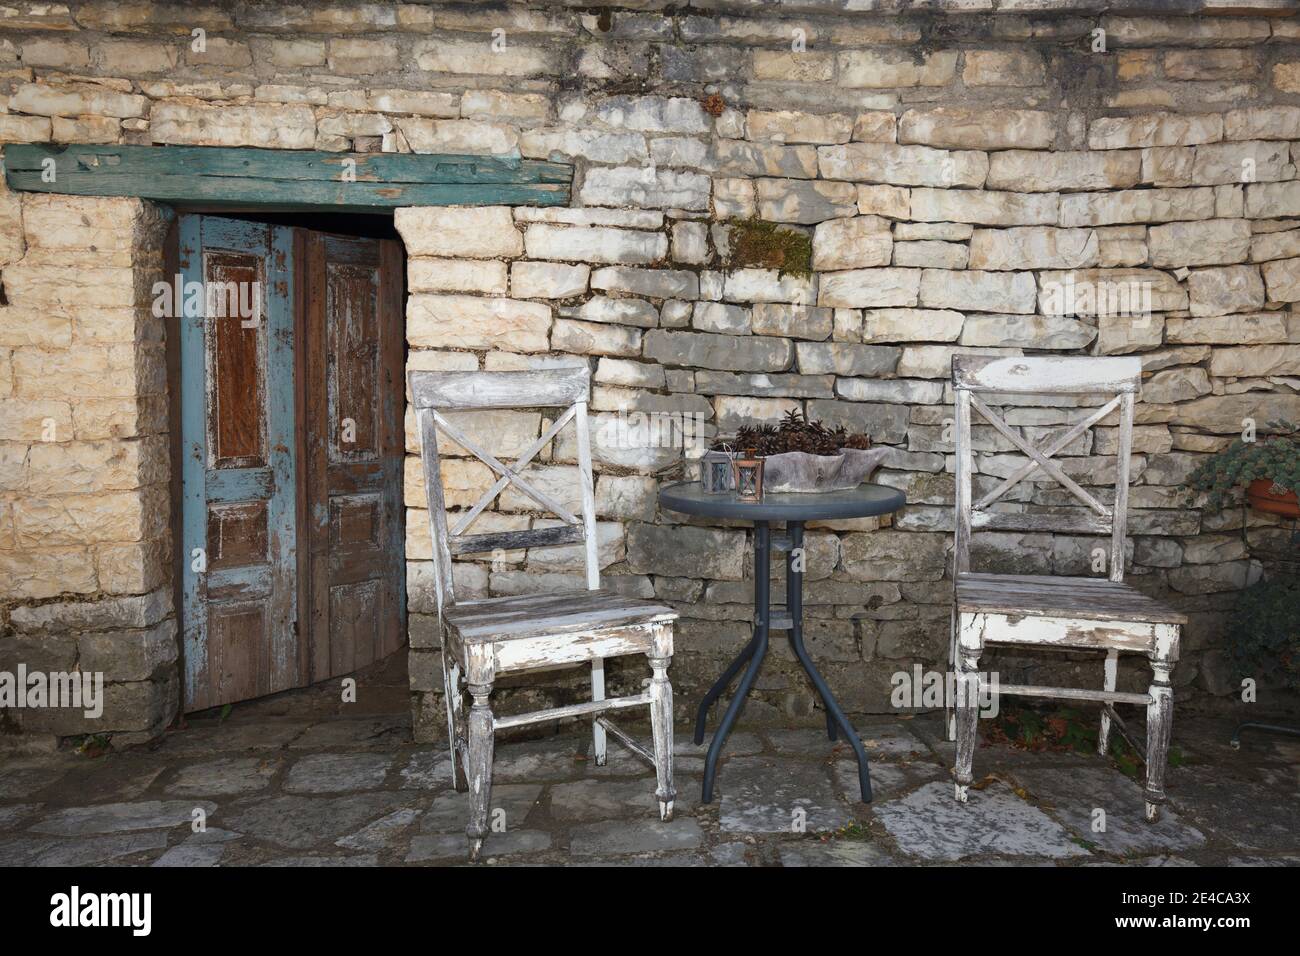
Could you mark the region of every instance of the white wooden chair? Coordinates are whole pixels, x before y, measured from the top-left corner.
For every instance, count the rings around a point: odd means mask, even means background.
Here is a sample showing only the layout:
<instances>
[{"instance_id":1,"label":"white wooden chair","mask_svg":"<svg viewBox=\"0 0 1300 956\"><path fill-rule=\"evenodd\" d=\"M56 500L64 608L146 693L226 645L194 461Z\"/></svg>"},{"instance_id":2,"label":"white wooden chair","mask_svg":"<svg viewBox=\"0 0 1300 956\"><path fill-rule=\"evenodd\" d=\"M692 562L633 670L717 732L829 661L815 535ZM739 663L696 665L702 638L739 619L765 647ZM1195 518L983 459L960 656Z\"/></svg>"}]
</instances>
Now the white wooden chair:
<instances>
[{"instance_id":1,"label":"white wooden chair","mask_svg":"<svg viewBox=\"0 0 1300 956\"><path fill-rule=\"evenodd\" d=\"M606 762L606 732L655 765L661 819L671 820L675 795L672 776L672 692L667 673L673 651L673 622L679 616L670 607L600 589L594 496L587 414L590 370L584 367L530 371L472 372L410 371L407 378L418 419L430 524L454 785L470 791L469 856L477 860L487 833L495 731L570 717L593 716L594 758L599 766ZM584 544L587 589L457 602L451 562L455 555ZM591 701L510 717L494 717L488 700L497 676L589 663L591 667ZM500 462L443 415L444 410L527 408L565 408L511 466ZM529 463L571 421L575 426L582 507L581 519L521 474ZM471 509L449 515L444 506L437 433L439 429L500 476ZM466 534L472 523L510 485L564 522L558 526L497 533ZM613 699L605 696L603 659L632 654L646 654L653 674L642 693ZM607 711L649 706L653 737L652 753L602 715ZM461 687L464 678L473 703L466 715Z\"/></svg>"},{"instance_id":2,"label":"white wooden chair","mask_svg":"<svg viewBox=\"0 0 1300 956\"><path fill-rule=\"evenodd\" d=\"M1146 818L1154 822L1165 799L1164 776L1172 719L1171 669L1178 656L1180 628L1186 616L1123 583L1128 489L1135 395L1140 388L1141 360L1127 357L953 357L956 447L955 609L950 665L955 671L956 706L949 709L949 736L956 739L956 798L964 803L971 783L981 685L980 658L986 648L1021 647L1105 652L1102 690L998 684L999 694L1100 702L1102 710L1098 751L1107 754L1112 722L1145 759L1147 769L1145 790ZM1108 578L982 574L970 571L971 533L987 530L1069 532L1110 536ZM1118 408L1119 420L1114 505L1109 508L1067 475L1052 458ZM1115 396L1096 409L1083 409L1083 417L1039 450L988 405L1015 404L1017 397L1032 395L1099 395ZM972 503L971 408L979 412L995 430L1027 456L1028 460ZM1041 470L1069 491L1084 506L1034 513L990 509L1010 488ZM1120 652L1140 653L1148 658L1154 674L1147 693L1126 693L1115 690ZM1135 739L1114 709L1116 704L1146 705L1146 742Z\"/></svg>"}]
</instances>

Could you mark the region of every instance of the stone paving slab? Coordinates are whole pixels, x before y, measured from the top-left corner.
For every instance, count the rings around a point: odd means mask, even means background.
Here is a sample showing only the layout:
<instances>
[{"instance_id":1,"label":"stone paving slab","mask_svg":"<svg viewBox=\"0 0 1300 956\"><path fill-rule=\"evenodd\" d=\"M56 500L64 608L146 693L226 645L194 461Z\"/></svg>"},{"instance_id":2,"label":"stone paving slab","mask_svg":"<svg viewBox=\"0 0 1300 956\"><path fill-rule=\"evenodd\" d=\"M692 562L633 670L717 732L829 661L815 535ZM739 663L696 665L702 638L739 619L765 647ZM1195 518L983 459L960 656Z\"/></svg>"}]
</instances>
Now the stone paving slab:
<instances>
[{"instance_id":1,"label":"stone paving slab","mask_svg":"<svg viewBox=\"0 0 1300 956\"><path fill-rule=\"evenodd\" d=\"M359 856L337 856L303 855L281 858L260 864L266 867L314 868L331 867L374 867L379 865L378 855L368 854Z\"/></svg>"},{"instance_id":2,"label":"stone paving slab","mask_svg":"<svg viewBox=\"0 0 1300 956\"><path fill-rule=\"evenodd\" d=\"M114 755L104 765L92 769L84 767L75 769L66 780L66 784L95 794L96 798L103 801L126 802L137 800L146 793L167 769L165 765L140 754Z\"/></svg>"},{"instance_id":3,"label":"stone paving slab","mask_svg":"<svg viewBox=\"0 0 1300 956\"><path fill-rule=\"evenodd\" d=\"M394 759L392 755L379 753L345 754L324 753L304 756L293 765L283 786L284 791L292 793L334 793L375 789L381 786Z\"/></svg>"},{"instance_id":4,"label":"stone paving slab","mask_svg":"<svg viewBox=\"0 0 1300 956\"><path fill-rule=\"evenodd\" d=\"M665 823L657 819L644 823L629 824L621 821L610 821L580 826L571 831L570 852L577 857L619 854L635 854L697 848L703 844L703 833L697 821L686 816Z\"/></svg>"},{"instance_id":5,"label":"stone paving slab","mask_svg":"<svg viewBox=\"0 0 1300 956\"><path fill-rule=\"evenodd\" d=\"M1077 844L1063 826L1017 796L1005 785L995 783L982 790L971 789L968 804L959 803L954 796L954 785L949 782L932 782L905 796L873 808L874 816L880 820L903 854L924 860L953 862L966 858L998 855L1057 859L1088 855L1088 851Z\"/></svg>"},{"instance_id":6,"label":"stone paving slab","mask_svg":"<svg viewBox=\"0 0 1300 956\"><path fill-rule=\"evenodd\" d=\"M170 757L185 756L208 757L220 752L279 750L300 736L311 726L311 722L286 718L268 718L264 719L222 722L215 720L191 721L184 729L169 730L155 751Z\"/></svg>"},{"instance_id":7,"label":"stone paving slab","mask_svg":"<svg viewBox=\"0 0 1300 956\"><path fill-rule=\"evenodd\" d=\"M1167 776L1166 785L1170 803L1189 817L1210 827L1220 836L1245 849L1260 850L1295 849L1300 843L1300 806L1292 799L1279 798L1278 793L1248 779L1234 779L1209 771L1204 766L1174 767Z\"/></svg>"},{"instance_id":8,"label":"stone paving slab","mask_svg":"<svg viewBox=\"0 0 1300 956\"><path fill-rule=\"evenodd\" d=\"M948 771L936 764L923 762L901 764L869 761L869 772L874 806L907 791L914 789L924 783L938 779L950 779ZM855 758L837 760L833 766L834 778L845 798L850 802L860 804L859 768Z\"/></svg>"},{"instance_id":9,"label":"stone paving slab","mask_svg":"<svg viewBox=\"0 0 1300 956\"><path fill-rule=\"evenodd\" d=\"M1120 774L1097 767L1061 769L1018 767L1010 773L1032 796L1042 803L1078 837L1102 851L1119 855L1133 855L1158 851L1179 851L1199 848L1206 843L1204 835L1167 806L1156 824L1146 822L1142 787Z\"/></svg>"},{"instance_id":10,"label":"stone paving slab","mask_svg":"<svg viewBox=\"0 0 1300 956\"><path fill-rule=\"evenodd\" d=\"M697 853L678 852L655 855L641 855L621 856L607 859L587 860L582 861L582 865L595 867L672 868L690 867L694 868L710 866L709 862Z\"/></svg>"},{"instance_id":11,"label":"stone paving slab","mask_svg":"<svg viewBox=\"0 0 1300 956\"><path fill-rule=\"evenodd\" d=\"M282 764L281 759L271 756L251 757L225 757L180 768L165 787L166 793L183 796L202 796L243 794L265 789Z\"/></svg>"},{"instance_id":12,"label":"stone paving slab","mask_svg":"<svg viewBox=\"0 0 1300 956\"><path fill-rule=\"evenodd\" d=\"M306 849L327 841L331 842L390 812L409 801L409 795L379 792L332 797L317 797L285 795L245 801L230 813L222 816L222 823L232 829L270 843L289 848Z\"/></svg>"},{"instance_id":13,"label":"stone paving slab","mask_svg":"<svg viewBox=\"0 0 1300 956\"><path fill-rule=\"evenodd\" d=\"M29 798L44 789L54 784L67 774L70 767L20 767L8 768L0 777L0 800L21 799Z\"/></svg>"},{"instance_id":14,"label":"stone paving slab","mask_svg":"<svg viewBox=\"0 0 1300 956\"><path fill-rule=\"evenodd\" d=\"M405 789L438 790L452 786L452 764L449 750L444 749L421 750L411 754L400 771L401 787Z\"/></svg>"},{"instance_id":15,"label":"stone paving slab","mask_svg":"<svg viewBox=\"0 0 1300 956\"><path fill-rule=\"evenodd\" d=\"M30 828L34 832L63 836L80 836L127 831L169 828L193 822L196 810L201 810L205 816L211 816L218 807L212 802L172 800L106 804L96 806L68 808L52 812Z\"/></svg>"},{"instance_id":16,"label":"stone paving slab","mask_svg":"<svg viewBox=\"0 0 1300 956\"><path fill-rule=\"evenodd\" d=\"M753 865L757 862L760 850L757 845L737 841L719 844L712 847L709 852L710 861L714 866L733 867L745 867Z\"/></svg>"},{"instance_id":17,"label":"stone paving slab","mask_svg":"<svg viewBox=\"0 0 1300 956\"><path fill-rule=\"evenodd\" d=\"M209 828L203 831L192 833L179 844L171 847L150 865L157 867L212 867L220 865L226 854L228 844L241 839L244 835L219 828Z\"/></svg>"},{"instance_id":18,"label":"stone paving slab","mask_svg":"<svg viewBox=\"0 0 1300 956\"><path fill-rule=\"evenodd\" d=\"M489 834L484 842L483 857L489 860L514 857L538 853L552 849L552 838L550 834L542 830L519 829ZM468 840L463 828L461 833L419 834L412 839L410 850L404 859L409 863L442 861L447 862L467 862Z\"/></svg>"},{"instance_id":19,"label":"stone paving slab","mask_svg":"<svg viewBox=\"0 0 1300 956\"><path fill-rule=\"evenodd\" d=\"M411 731L409 714L397 715L386 715L356 718L329 718L312 724L288 743L292 749L301 750L344 748L352 750L367 749L392 749L410 741Z\"/></svg>"},{"instance_id":20,"label":"stone paving slab","mask_svg":"<svg viewBox=\"0 0 1300 956\"><path fill-rule=\"evenodd\" d=\"M810 839L801 841L782 843L777 850L782 867L862 866L896 866L901 864L878 845L862 840L830 840L824 842Z\"/></svg>"},{"instance_id":21,"label":"stone paving slab","mask_svg":"<svg viewBox=\"0 0 1300 956\"><path fill-rule=\"evenodd\" d=\"M715 785L721 793L720 820L723 831L730 833L764 833L769 834L799 832L796 827L806 831L836 830L851 821L855 816L849 804L836 793L830 779L830 769L825 762L773 755L733 758L721 769Z\"/></svg>"},{"instance_id":22,"label":"stone paving slab","mask_svg":"<svg viewBox=\"0 0 1300 956\"><path fill-rule=\"evenodd\" d=\"M523 828L542 795L544 789L540 783L493 785L490 796L489 827L508 829ZM448 790L436 796L422 816L420 830L427 833L457 832L463 835L469 821L470 809L469 794Z\"/></svg>"},{"instance_id":23,"label":"stone paving slab","mask_svg":"<svg viewBox=\"0 0 1300 956\"><path fill-rule=\"evenodd\" d=\"M416 808L402 808L368 824L356 832L335 841L335 845L346 849L378 851L390 846L417 820L423 811Z\"/></svg>"},{"instance_id":24,"label":"stone paving slab","mask_svg":"<svg viewBox=\"0 0 1300 956\"><path fill-rule=\"evenodd\" d=\"M588 779L551 785L551 818L561 822L587 821L659 815L659 804L655 794L656 779L652 776L647 778L622 779ZM696 807L700 792L700 781L692 778L684 778L673 781L677 794L674 803L674 813L689 813Z\"/></svg>"},{"instance_id":25,"label":"stone paving slab","mask_svg":"<svg viewBox=\"0 0 1300 956\"><path fill-rule=\"evenodd\" d=\"M0 842L0 858L7 866L90 866L119 861L121 858L151 851L160 851L167 846L167 835L161 831L138 832L66 839L25 836Z\"/></svg>"},{"instance_id":26,"label":"stone paving slab","mask_svg":"<svg viewBox=\"0 0 1300 956\"><path fill-rule=\"evenodd\" d=\"M42 804L33 803L31 804L17 804L6 806L0 806L0 832L19 828L23 823L33 818L42 808Z\"/></svg>"},{"instance_id":27,"label":"stone paving slab","mask_svg":"<svg viewBox=\"0 0 1300 956\"><path fill-rule=\"evenodd\" d=\"M152 863L152 867L216 867L221 861L227 849L223 844L195 844L188 841L169 849L160 857Z\"/></svg>"},{"instance_id":28,"label":"stone paving slab","mask_svg":"<svg viewBox=\"0 0 1300 956\"><path fill-rule=\"evenodd\" d=\"M520 783L540 780L573 779L587 774L587 760L584 749L590 743L575 735L545 740L501 744L496 748L493 765L493 783Z\"/></svg>"}]
</instances>

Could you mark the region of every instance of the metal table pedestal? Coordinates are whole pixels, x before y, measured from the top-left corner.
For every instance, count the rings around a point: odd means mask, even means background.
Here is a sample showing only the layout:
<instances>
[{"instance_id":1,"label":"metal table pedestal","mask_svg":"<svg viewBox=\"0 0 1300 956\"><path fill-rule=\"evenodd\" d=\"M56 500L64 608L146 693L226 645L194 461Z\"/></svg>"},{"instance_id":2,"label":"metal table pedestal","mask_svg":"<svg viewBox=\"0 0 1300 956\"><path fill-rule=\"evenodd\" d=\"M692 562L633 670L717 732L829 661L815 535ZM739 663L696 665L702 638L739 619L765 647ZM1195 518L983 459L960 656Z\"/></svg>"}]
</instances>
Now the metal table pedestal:
<instances>
[{"instance_id":1,"label":"metal table pedestal","mask_svg":"<svg viewBox=\"0 0 1300 956\"><path fill-rule=\"evenodd\" d=\"M707 692L698 707L694 741L702 745L708 711L742 670L743 674L708 748L703 779L702 803L712 802L718 758L763 664L772 630L788 630L792 650L813 684L826 710L826 730L829 740L836 741L841 730L857 756L861 801L870 803L872 796L867 755L862 742L806 650L803 638L804 533L806 520L877 515L895 511L905 503L902 493L879 485L863 485L850 492L768 495L759 503L740 502L732 495L707 495L692 483L667 486L661 493L661 503L668 509L694 514L754 520L754 636ZM774 615L771 605L771 553L773 549L786 553L786 610ZM773 536L771 525L774 520L786 522L786 534Z\"/></svg>"}]
</instances>

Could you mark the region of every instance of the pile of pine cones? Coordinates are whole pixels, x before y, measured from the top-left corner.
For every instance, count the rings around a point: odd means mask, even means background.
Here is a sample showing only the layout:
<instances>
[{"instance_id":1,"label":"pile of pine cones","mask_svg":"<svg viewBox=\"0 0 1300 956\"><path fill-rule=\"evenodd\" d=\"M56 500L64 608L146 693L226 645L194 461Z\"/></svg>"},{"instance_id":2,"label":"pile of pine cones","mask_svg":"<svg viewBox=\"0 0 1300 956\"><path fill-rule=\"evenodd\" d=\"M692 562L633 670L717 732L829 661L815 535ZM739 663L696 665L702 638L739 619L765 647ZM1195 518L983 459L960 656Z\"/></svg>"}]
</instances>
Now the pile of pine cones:
<instances>
[{"instance_id":1,"label":"pile of pine cones","mask_svg":"<svg viewBox=\"0 0 1300 956\"><path fill-rule=\"evenodd\" d=\"M842 426L832 430L818 420L811 421L797 410L791 409L778 425L742 425L734 439L716 441L712 447L716 450L729 450L747 452L752 449L756 455L764 457L789 452L804 452L817 455L830 456L838 455L841 448L866 449L870 447L870 438L862 434L850 434Z\"/></svg>"}]
</instances>

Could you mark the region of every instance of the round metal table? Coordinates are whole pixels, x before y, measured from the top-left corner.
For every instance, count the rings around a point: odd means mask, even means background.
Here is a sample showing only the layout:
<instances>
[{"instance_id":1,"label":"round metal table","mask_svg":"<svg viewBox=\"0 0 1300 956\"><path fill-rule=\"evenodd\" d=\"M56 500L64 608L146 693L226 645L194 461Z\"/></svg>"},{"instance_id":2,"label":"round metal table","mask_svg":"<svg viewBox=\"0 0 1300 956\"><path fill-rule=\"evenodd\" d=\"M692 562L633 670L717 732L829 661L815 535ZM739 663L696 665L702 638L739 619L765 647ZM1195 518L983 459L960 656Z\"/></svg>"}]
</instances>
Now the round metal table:
<instances>
[{"instance_id":1,"label":"round metal table","mask_svg":"<svg viewBox=\"0 0 1300 956\"><path fill-rule=\"evenodd\" d=\"M702 801L711 803L718 757L739 711L751 689L768 650L769 630L788 630L792 649L820 695L827 711L826 726L829 739L835 741L841 730L853 747L858 761L862 802L871 802L868 761L862 742L844 714L804 646L802 621L803 547L804 529L806 521L876 516L897 511L906 503L903 492L870 482L848 491L765 494L760 502L742 502L731 492L709 495L696 481L667 485L660 491L659 502L665 509L692 515L753 521L755 528L754 634L750 641L705 695L697 711L695 743L702 744L708 709L741 670L746 669L713 737L706 757ZM786 553L787 608L774 614L770 604L770 552L773 547ZM785 522L785 535L772 535L771 523Z\"/></svg>"}]
</instances>

